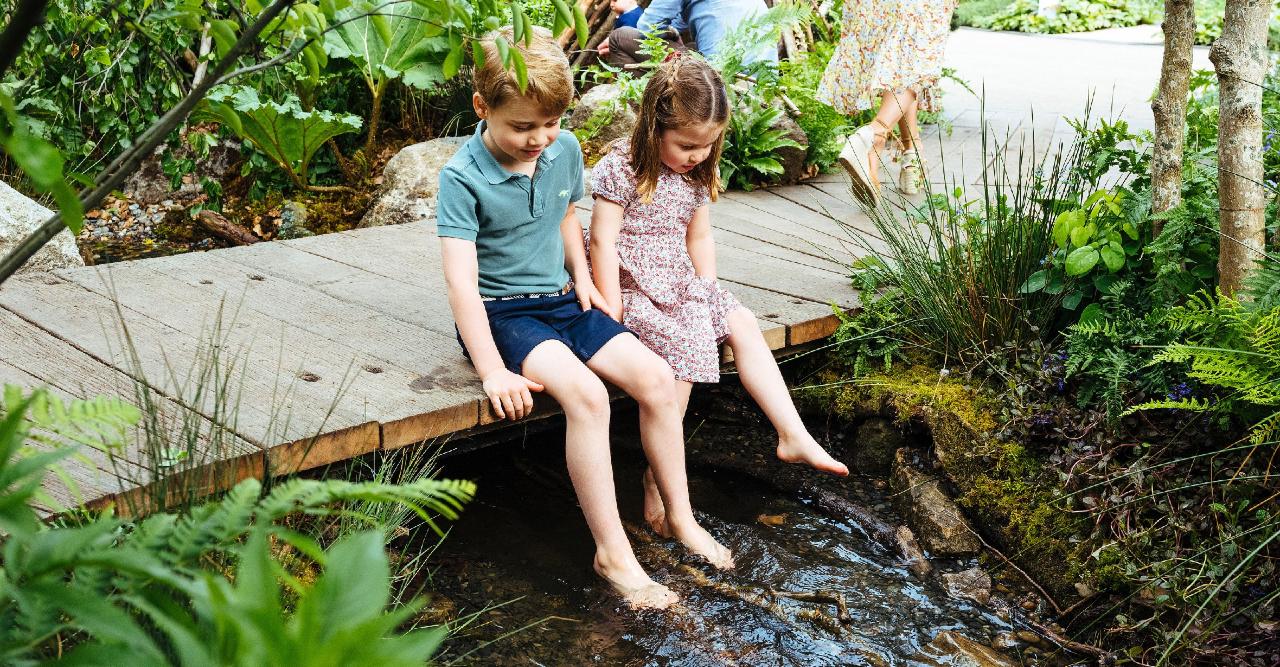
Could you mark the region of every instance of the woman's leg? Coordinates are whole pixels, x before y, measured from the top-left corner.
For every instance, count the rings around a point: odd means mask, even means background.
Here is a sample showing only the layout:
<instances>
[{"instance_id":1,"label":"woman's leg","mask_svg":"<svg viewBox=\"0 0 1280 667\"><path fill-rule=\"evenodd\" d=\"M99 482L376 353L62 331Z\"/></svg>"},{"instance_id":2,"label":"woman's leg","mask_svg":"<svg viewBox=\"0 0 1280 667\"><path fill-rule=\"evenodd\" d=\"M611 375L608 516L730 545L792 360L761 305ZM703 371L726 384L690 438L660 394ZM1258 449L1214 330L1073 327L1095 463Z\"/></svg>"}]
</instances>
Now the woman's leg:
<instances>
[{"instance_id":1,"label":"woman's leg","mask_svg":"<svg viewBox=\"0 0 1280 667\"><path fill-rule=\"evenodd\" d=\"M913 98L911 102L898 122L900 138L904 153L912 152L918 149L920 139L918 123L918 98Z\"/></svg>"},{"instance_id":2,"label":"woman's leg","mask_svg":"<svg viewBox=\"0 0 1280 667\"><path fill-rule=\"evenodd\" d=\"M908 115L908 111L913 108L916 103L916 94L912 89L896 92L886 91L881 94L881 103L876 115L871 124L875 135L874 144L874 151L870 159L869 172L873 182L878 182L878 170L890 130Z\"/></svg>"},{"instance_id":3,"label":"woman's leg","mask_svg":"<svg viewBox=\"0 0 1280 667\"><path fill-rule=\"evenodd\" d=\"M546 390L561 406L566 416L566 463L576 494L596 546L594 569L633 606L663 608L678 600L678 596L667 588L652 581L636 559L622 525L617 506L609 443L609 398L603 383L560 341L547 341L534 348L523 363L522 370L525 376L544 385Z\"/></svg>"},{"instance_id":4,"label":"woman's leg","mask_svg":"<svg viewBox=\"0 0 1280 667\"><path fill-rule=\"evenodd\" d=\"M683 430L683 416L677 396L676 384L669 365L630 334L622 334L611 339L587 362L587 366L600 377L616 385L637 401L639 406L642 444L649 462L666 511L666 522L672 534L692 552L702 556L719 569L732 569L734 565L731 552L712 537L695 519L690 502L686 475Z\"/></svg>"},{"instance_id":5,"label":"woman's leg","mask_svg":"<svg viewBox=\"0 0 1280 667\"><path fill-rule=\"evenodd\" d=\"M739 307L728 316L730 333L727 341L733 352L734 360L744 387L765 413L779 434L777 458L789 463L804 463L818 470L840 476L848 475L848 468L825 451L809 433L797 410L774 357L760 331L756 317L747 308Z\"/></svg>"}]
</instances>

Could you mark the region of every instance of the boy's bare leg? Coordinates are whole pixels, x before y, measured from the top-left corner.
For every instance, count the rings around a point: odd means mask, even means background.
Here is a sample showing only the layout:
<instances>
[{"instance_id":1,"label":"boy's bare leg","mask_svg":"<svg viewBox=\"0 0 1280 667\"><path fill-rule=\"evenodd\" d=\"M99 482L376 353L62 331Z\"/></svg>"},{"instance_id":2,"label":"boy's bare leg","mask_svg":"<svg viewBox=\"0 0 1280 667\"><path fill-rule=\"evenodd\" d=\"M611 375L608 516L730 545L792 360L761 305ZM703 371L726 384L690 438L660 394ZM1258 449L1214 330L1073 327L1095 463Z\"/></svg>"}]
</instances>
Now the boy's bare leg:
<instances>
[{"instance_id":1,"label":"boy's bare leg","mask_svg":"<svg viewBox=\"0 0 1280 667\"><path fill-rule=\"evenodd\" d=\"M732 554L696 522L690 504L685 466L683 434L683 421L674 380L669 366L631 334L614 336L586 365L601 377L620 387L639 404L642 443L665 508L667 525L674 536L693 552L702 556L718 568L730 570L733 566Z\"/></svg>"},{"instance_id":2,"label":"boy's bare leg","mask_svg":"<svg viewBox=\"0 0 1280 667\"><path fill-rule=\"evenodd\" d=\"M787 463L804 463L820 471L840 476L848 475L848 468L825 451L808 431L797 410L774 357L760 331L756 317L747 308L739 307L727 317L730 331L728 341L743 385L767 416L779 434L777 457Z\"/></svg>"},{"instance_id":3,"label":"boy's bare leg","mask_svg":"<svg viewBox=\"0 0 1280 667\"><path fill-rule=\"evenodd\" d=\"M652 467L647 467L643 477L644 499L644 509L643 514L645 522L655 532L663 537L672 537L671 532L666 522L666 512L662 502L662 498L653 475ZM686 414L693 383L677 380L675 384L676 388L679 412L682 417Z\"/></svg>"},{"instance_id":4,"label":"boy's bare leg","mask_svg":"<svg viewBox=\"0 0 1280 667\"><path fill-rule=\"evenodd\" d=\"M676 594L650 578L636 559L622 525L617 506L609 448L609 399L603 383L568 348L558 341L547 341L534 348L522 365L523 376L545 385L545 390L561 405L566 417L566 461L574 488L596 546L594 565L596 571L634 607L665 608L679 599Z\"/></svg>"}]
</instances>

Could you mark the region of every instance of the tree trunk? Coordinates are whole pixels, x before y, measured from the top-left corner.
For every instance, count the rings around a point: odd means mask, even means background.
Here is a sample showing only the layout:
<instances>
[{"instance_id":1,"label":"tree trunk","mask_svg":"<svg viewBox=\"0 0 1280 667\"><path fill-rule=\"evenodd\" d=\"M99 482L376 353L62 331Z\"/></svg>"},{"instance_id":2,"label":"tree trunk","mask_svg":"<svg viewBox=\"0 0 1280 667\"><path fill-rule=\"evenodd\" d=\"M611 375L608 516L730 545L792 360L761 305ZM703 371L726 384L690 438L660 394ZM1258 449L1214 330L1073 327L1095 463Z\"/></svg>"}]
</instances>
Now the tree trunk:
<instances>
[{"instance_id":1,"label":"tree trunk","mask_svg":"<svg viewBox=\"0 0 1280 667\"><path fill-rule=\"evenodd\" d=\"M1265 210L1266 198L1263 186L1261 86L1268 65L1267 24L1271 3L1260 0L1227 0L1222 34L1211 47L1210 58L1217 72L1220 91L1218 160L1219 164L1220 236L1219 287L1225 295L1237 292L1261 255L1265 241Z\"/></svg>"},{"instance_id":2,"label":"tree trunk","mask_svg":"<svg viewBox=\"0 0 1280 667\"><path fill-rule=\"evenodd\" d=\"M1164 50L1158 94L1152 103L1155 131L1155 137L1152 161L1152 213L1162 213L1178 206L1181 201L1182 169L1184 149L1186 109L1192 61L1195 21L1193 0L1165 0L1165 11L1162 27L1164 35ZM1158 219L1154 224L1154 236L1159 234L1162 223Z\"/></svg>"}]
</instances>

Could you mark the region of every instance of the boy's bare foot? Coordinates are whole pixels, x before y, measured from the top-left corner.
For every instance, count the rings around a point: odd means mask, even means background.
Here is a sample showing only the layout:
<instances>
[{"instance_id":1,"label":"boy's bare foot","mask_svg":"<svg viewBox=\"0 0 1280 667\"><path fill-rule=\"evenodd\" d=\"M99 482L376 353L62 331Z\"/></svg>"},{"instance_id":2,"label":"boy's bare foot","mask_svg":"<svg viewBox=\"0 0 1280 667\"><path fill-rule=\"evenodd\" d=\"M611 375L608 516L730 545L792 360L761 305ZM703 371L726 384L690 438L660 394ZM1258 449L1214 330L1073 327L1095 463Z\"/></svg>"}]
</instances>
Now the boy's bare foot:
<instances>
[{"instance_id":1,"label":"boy's bare foot","mask_svg":"<svg viewBox=\"0 0 1280 667\"><path fill-rule=\"evenodd\" d=\"M651 468L647 468L643 477L644 499L643 517L646 524L656 533L665 538L670 538L672 534L669 526L667 525L665 507L655 481Z\"/></svg>"},{"instance_id":2,"label":"boy's bare foot","mask_svg":"<svg viewBox=\"0 0 1280 667\"><path fill-rule=\"evenodd\" d=\"M847 476L849 471L846 465L837 460L822 448L812 436L806 432L799 436L780 436L776 452L779 459L787 463L804 463L817 470L841 477Z\"/></svg>"},{"instance_id":3,"label":"boy's bare foot","mask_svg":"<svg viewBox=\"0 0 1280 667\"><path fill-rule=\"evenodd\" d=\"M702 527L694 521L690 521L688 526L677 526L668 521L668 525L677 539L688 549L693 553L707 559L716 569L727 570L734 569L735 565L731 551L718 542Z\"/></svg>"},{"instance_id":4,"label":"boy's bare foot","mask_svg":"<svg viewBox=\"0 0 1280 667\"><path fill-rule=\"evenodd\" d=\"M645 572L633 556L616 560L607 556L601 551L597 551L594 561L594 569L633 609L647 608L664 609L679 601L678 595L665 586L653 581Z\"/></svg>"}]
</instances>

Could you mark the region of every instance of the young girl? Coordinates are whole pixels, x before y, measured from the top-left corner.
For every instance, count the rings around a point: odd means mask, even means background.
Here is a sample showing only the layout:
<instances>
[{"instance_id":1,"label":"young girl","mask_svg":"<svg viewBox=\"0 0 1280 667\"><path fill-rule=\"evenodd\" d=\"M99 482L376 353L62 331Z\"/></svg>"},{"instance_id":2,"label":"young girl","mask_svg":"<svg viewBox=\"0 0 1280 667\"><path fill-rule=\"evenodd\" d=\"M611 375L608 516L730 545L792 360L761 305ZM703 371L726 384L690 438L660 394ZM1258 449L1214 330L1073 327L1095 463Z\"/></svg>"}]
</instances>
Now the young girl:
<instances>
[{"instance_id":1,"label":"young girl","mask_svg":"<svg viewBox=\"0 0 1280 667\"><path fill-rule=\"evenodd\" d=\"M709 215L709 200L716 200L719 188L718 165L730 111L722 78L703 60L689 54L677 54L659 67L645 89L638 121L630 141L617 144L594 168L592 178L594 203L590 236L590 250L594 281L609 305L609 314L623 323L672 366L684 411L694 382L716 382L719 378L718 343L728 339L742 382L779 432L777 456L785 462L804 463L822 471L844 477L849 469L829 455L808 432L797 411L774 358L763 337L755 316L717 283L715 254ZM658 534L667 534L665 511L650 471L645 472L645 520Z\"/></svg>"}]
</instances>

